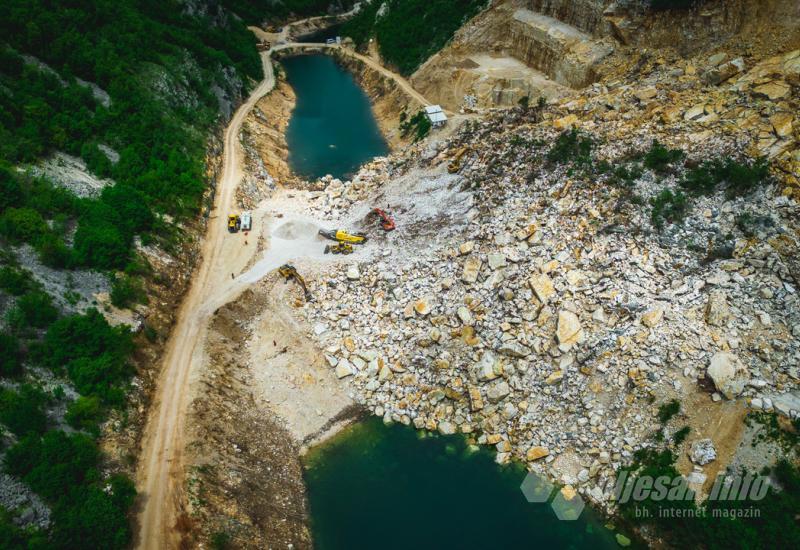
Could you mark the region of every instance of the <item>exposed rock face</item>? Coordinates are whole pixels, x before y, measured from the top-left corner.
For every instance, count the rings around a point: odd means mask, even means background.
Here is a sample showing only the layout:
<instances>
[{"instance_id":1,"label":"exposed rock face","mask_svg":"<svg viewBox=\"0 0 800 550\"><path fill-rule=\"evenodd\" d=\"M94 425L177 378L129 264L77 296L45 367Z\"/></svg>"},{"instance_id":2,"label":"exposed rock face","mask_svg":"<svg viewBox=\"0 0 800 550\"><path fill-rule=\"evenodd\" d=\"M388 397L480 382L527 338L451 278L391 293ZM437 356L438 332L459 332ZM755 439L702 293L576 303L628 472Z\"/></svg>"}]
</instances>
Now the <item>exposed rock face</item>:
<instances>
[{"instance_id":1,"label":"exposed rock face","mask_svg":"<svg viewBox=\"0 0 800 550\"><path fill-rule=\"evenodd\" d=\"M461 278L465 283L476 283L482 264L481 260L475 257L470 257L465 262Z\"/></svg>"},{"instance_id":2,"label":"exposed rock face","mask_svg":"<svg viewBox=\"0 0 800 550\"><path fill-rule=\"evenodd\" d=\"M648 14L644 19L639 21L635 42L650 47L677 47L684 51L688 52L720 43L735 37L744 37L751 38L761 35L770 37L769 43L759 47L774 48L784 48L797 39L800 8L795 0L770 0L764 1L742 0L712 0L703 3L702 7L689 13L688 17L677 18L668 13Z\"/></svg>"},{"instance_id":3,"label":"exposed rock face","mask_svg":"<svg viewBox=\"0 0 800 550\"><path fill-rule=\"evenodd\" d=\"M549 451L547 447L539 446L535 446L528 449L526 453L526 461L531 462L536 461L549 455Z\"/></svg>"},{"instance_id":4,"label":"exposed rock face","mask_svg":"<svg viewBox=\"0 0 800 550\"><path fill-rule=\"evenodd\" d=\"M574 27L551 17L527 10L522 9L516 11L511 22L511 38L514 54L531 66L545 73L556 82L574 88L586 86L598 78L597 64L614 50L611 43L598 41Z\"/></svg>"},{"instance_id":5,"label":"exposed rock face","mask_svg":"<svg viewBox=\"0 0 800 550\"><path fill-rule=\"evenodd\" d=\"M532 276L529 280L529 284L538 299L543 303L547 303L555 293L555 290L552 281L547 274L539 274Z\"/></svg>"},{"instance_id":6,"label":"exposed rock face","mask_svg":"<svg viewBox=\"0 0 800 550\"><path fill-rule=\"evenodd\" d=\"M575 344L583 339L583 333L580 321L576 314L567 310L563 310L559 312L557 330L556 336L562 351L567 351Z\"/></svg>"},{"instance_id":7,"label":"exposed rock face","mask_svg":"<svg viewBox=\"0 0 800 550\"><path fill-rule=\"evenodd\" d=\"M99 196L104 188L115 184L112 180L98 178L91 173L82 159L60 152L56 152L48 158L31 167L31 171L34 175L47 178L53 183L70 191L79 197L85 198L89 197L93 198Z\"/></svg>"},{"instance_id":8,"label":"exposed rock face","mask_svg":"<svg viewBox=\"0 0 800 550\"><path fill-rule=\"evenodd\" d=\"M715 291L709 294L705 312L706 321L709 325L716 326L724 326L728 321L730 317L730 312L725 293L721 291Z\"/></svg>"},{"instance_id":9,"label":"exposed rock face","mask_svg":"<svg viewBox=\"0 0 800 550\"><path fill-rule=\"evenodd\" d=\"M497 2L462 28L447 47L424 64L412 78L413 84L429 98L455 111L462 106L469 106L466 97L479 107L515 105L521 97L554 99L565 93L564 86L579 87L595 82L613 67L630 61L630 49L675 48L687 57L705 49L723 47L728 42L741 51L741 44L735 45L738 38L749 41L749 52L762 52L773 55L795 47L800 41L800 7L795 0L772 0L765 2L750 0L707 0L697 9L684 12L677 18L673 12L654 13L647 10L648 0L617 2L605 0L506 0ZM706 69L704 80L712 84L722 83L742 72L749 61L746 55L744 59L728 58ZM771 94L788 94L788 88L770 84L764 89ZM609 49L616 52L608 56Z\"/></svg>"},{"instance_id":10,"label":"exposed rock face","mask_svg":"<svg viewBox=\"0 0 800 550\"><path fill-rule=\"evenodd\" d=\"M650 328L654 328L659 325L664 315L664 311L662 308L658 307L647 311L642 317L642 323L646 326Z\"/></svg>"},{"instance_id":11,"label":"exposed rock face","mask_svg":"<svg viewBox=\"0 0 800 550\"><path fill-rule=\"evenodd\" d=\"M584 32L595 36L606 35L610 33L609 23L604 16L604 10L608 3L601 0L527 0L529 9L562 21L567 24L578 28Z\"/></svg>"},{"instance_id":12,"label":"exposed rock face","mask_svg":"<svg viewBox=\"0 0 800 550\"><path fill-rule=\"evenodd\" d=\"M525 96L533 105L541 96L549 101L567 95L569 83L586 80L583 69L576 67L592 56L589 48L585 48L578 42L591 43L593 38L579 29L549 16L528 10L527 3L521 0L510 0L497 3L476 17L457 33L451 44L423 65L412 77L412 82L426 97L456 111L463 104L469 107L500 106L515 105ZM515 35L514 17L518 10L539 19L538 30L520 21ZM554 68L559 68L559 77L555 78Z\"/></svg>"},{"instance_id":13,"label":"exposed rock face","mask_svg":"<svg viewBox=\"0 0 800 550\"><path fill-rule=\"evenodd\" d=\"M502 362L491 352L487 351L483 355L478 363L473 368L473 376L480 382L490 381L502 375L503 371Z\"/></svg>"}]
</instances>

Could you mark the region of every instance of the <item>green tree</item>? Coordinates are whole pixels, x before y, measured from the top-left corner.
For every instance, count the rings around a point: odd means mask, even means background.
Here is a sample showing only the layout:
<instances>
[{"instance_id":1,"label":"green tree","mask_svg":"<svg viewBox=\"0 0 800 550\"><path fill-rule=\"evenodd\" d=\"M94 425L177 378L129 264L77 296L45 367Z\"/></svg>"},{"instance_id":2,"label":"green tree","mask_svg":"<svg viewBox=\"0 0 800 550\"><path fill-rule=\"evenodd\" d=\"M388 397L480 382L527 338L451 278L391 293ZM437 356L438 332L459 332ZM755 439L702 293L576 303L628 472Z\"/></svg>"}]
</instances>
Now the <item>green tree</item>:
<instances>
[{"instance_id":1,"label":"green tree","mask_svg":"<svg viewBox=\"0 0 800 550\"><path fill-rule=\"evenodd\" d=\"M123 274L123 275L115 277L110 296L112 304L119 308L126 308L136 303L144 303L146 300L146 293L141 280L135 277Z\"/></svg>"},{"instance_id":2,"label":"green tree","mask_svg":"<svg viewBox=\"0 0 800 550\"><path fill-rule=\"evenodd\" d=\"M74 248L76 261L82 265L104 269L122 268L127 263L129 254L129 246L118 227L109 222L82 220L76 233Z\"/></svg>"},{"instance_id":3,"label":"green tree","mask_svg":"<svg viewBox=\"0 0 800 550\"><path fill-rule=\"evenodd\" d=\"M102 178L106 178L111 176L112 169L112 165L109 159L99 148L97 143L93 142L86 142L81 148L81 156L90 170L96 175Z\"/></svg>"},{"instance_id":4,"label":"green tree","mask_svg":"<svg viewBox=\"0 0 800 550\"><path fill-rule=\"evenodd\" d=\"M0 390L0 421L19 437L31 433L39 434L44 432L47 426L47 418L44 409L47 399L45 394L40 389L28 384L23 384L18 391L8 389Z\"/></svg>"},{"instance_id":5,"label":"green tree","mask_svg":"<svg viewBox=\"0 0 800 550\"><path fill-rule=\"evenodd\" d=\"M25 207L21 208L7 208L0 218L0 232L14 242L18 243L22 242L26 242L34 244L49 230L40 213L30 208Z\"/></svg>"},{"instance_id":6,"label":"green tree","mask_svg":"<svg viewBox=\"0 0 800 550\"><path fill-rule=\"evenodd\" d=\"M104 189L101 200L116 212L120 225L124 228L124 232L130 235L149 230L154 222L154 217L146 202L145 194L130 186L123 183Z\"/></svg>"},{"instance_id":7,"label":"green tree","mask_svg":"<svg viewBox=\"0 0 800 550\"><path fill-rule=\"evenodd\" d=\"M51 325L37 351L38 361L56 370L64 368L78 391L85 396L97 396L104 403L110 405L121 405L125 397L121 388L133 372L126 359L133 349L132 337L126 327L111 327L96 309L91 309L84 315L74 315L60 319Z\"/></svg>"},{"instance_id":8,"label":"green tree","mask_svg":"<svg viewBox=\"0 0 800 550\"><path fill-rule=\"evenodd\" d=\"M20 374L22 370L21 356L19 342L15 336L4 332L0 332L0 375L5 376L16 376Z\"/></svg>"},{"instance_id":9,"label":"green tree","mask_svg":"<svg viewBox=\"0 0 800 550\"><path fill-rule=\"evenodd\" d=\"M29 272L9 266L0 267L0 288L9 293L15 296L19 296L24 294L35 286L32 276Z\"/></svg>"},{"instance_id":10,"label":"green tree","mask_svg":"<svg viewBox=\"0 0 800 550\"><path fill-rule=\"evenodd\" d=\"M98 397L94 396L85 397L81 396L68 407L65 417L65 419L70 426L79 430L85 430L93 433L97 431L98 423L103 419L104 413L101 401Z\"/></svg>"},{"instance_id":11,"label":"green tree","mask_svg":"<svg viewBox=\"0 0 800 550\"><path fill-rule=\"evenodd\" d=\"M129 547L131 540L131 532L126 513L128 508L120 508L115 501L114 494L108 494L101 489L90 485L74 491L69 500L63 501L54 511L53 541L56 548L72 549L81 548L123 549Z\"/></svg>"},{"instance_id":12,"label":"green tree","mask_svg":"<svg viewBox=\"0 0 800 550\"><path fill-rule=\"evenodd\" d=\"M50 502L56 502L73 489L85 483L97 480L98 476L96 469L99 458L99 452L91 437L78 433L68 435L62 431L52 430L41 436L32 433L24 437L7 451L4 460L6 471L20 478L36 492Z\"/></svg>"},{"instance_id":13,"label":"green tree","mask_svg":"<svg viewBox=\"0 0 800 550\"><path fill-rule=\"evenodd\" d=\"M22 188L17 178L12 173L8 167L0 163L0 210L4 210L10 206L19 205L23 198Z\"/></svg>"},{"instance_id":14,"label":"green tree","mask_svg":"<svg viewBox=\"0 0 800 550\"><path fill-rule=\"evenodd\" d=\"M53 233L49 233L41 239L37 248L39 253L39 257L42 263L55 269L64 269L72 267L74 260L72 250L66 245L62 239Z\"/></svg>"},{"instance_id":15,"label":"green tree","mask_svg":"<svg viewBox=\"0 0 800 550\"><path fill-rule=\"evenodd\" d=\"M58 311L52 303L52 298L46 292L39 290L35 290L29 292L18 299L16 306L8 313L8 320L11 325L19 330L23 330L29 327L40 328L44 328L50 325L58 316Z\"/></svg>"}]
</instances>

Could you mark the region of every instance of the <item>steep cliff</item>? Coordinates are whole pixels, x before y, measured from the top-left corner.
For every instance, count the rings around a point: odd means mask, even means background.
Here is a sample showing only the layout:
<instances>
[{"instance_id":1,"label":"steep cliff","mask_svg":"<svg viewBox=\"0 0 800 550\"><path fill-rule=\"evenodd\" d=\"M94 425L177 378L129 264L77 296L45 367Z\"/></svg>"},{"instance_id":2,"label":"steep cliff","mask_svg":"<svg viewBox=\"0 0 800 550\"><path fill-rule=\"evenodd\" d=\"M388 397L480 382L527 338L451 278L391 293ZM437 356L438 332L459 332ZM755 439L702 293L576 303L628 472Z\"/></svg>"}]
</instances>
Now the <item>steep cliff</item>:
<instances>
[{"instance_id":1,"label":"steep cliff","mask_svg":"<svg viewBox=\"0 0 800 550\"><path fill-rule=\"evenodd\" d=\"M646 48L673 48L685 56L695 55L700 51L729 46L743 53L749 52L759 57L787 51L800 45L800 3L793 0L707 0L688 10L652 12L643 7L643 2L615 2L608 5L605 14L615 37L624 43Z\"/></svg>"},{"instance_id":2,"label":"steep cliff","mask_svg":"<svg viewBox=\"0 0 800 550\"><path fill-rule=\"evenodd\" d=\"M586 33L597 36L604 36L609 34L610 26L604 15L604 11L611 2L606 0L527 0L528 9L548 16L575 27Z\"/></svg>"},{"instance_id":3,"label":"steep cliff","mask_svg":"<svg viewBox=\"0 0 800 550\"><path fill-rule=\"evenodd\" d=\"M653 12L646 1L569 0L501 0L466 24L443 50L429 59L412 77L412 82L424 93L455 111L466 104L484 107L513 105L523 97L556 99L564 91L558 87L582 88L626 67L636 70L630 63L642 49L671 51L682 57L698 59L729 47L752 62L800 46L800 4L792 0L736 0L728 1L708 0L691 9Z\"/></svg>"},{"instance_id":4,"label":"steep cliff","mask_svg":"<svg viewBox=\"0 0 800 550\"><path fill-rule=\"evenodd\" d=\"M594 82L599 77L595 66L613 51L613 43L596 41L589 35L577 28L552 17L521 8L514 12L511 22L511 54L532 67L543 72L558 83L574 88L579 88Z\"/></svg>"},{"instance_id":5,"label":"steep cliff","mask_svg":"<svg viewBox=\"0 0 800 550\"><path fill-rule=\"evenodd\" d=\"M547 13L530 10L531 2L520 0L509 0L495 3L487 10L473 19L460 30L449 45L426 62L412 77L412 81L423 93L438 100L452 110L460 108L468 95L476 99L468 102L483 107L515 105L522 97L554 99L564 94L564 88L580 88L597 80L601 74L601 62L614 51L615 41L609 35L601 36L604 27L593 24L600 3L587 1L574 6L568 3L542 3ZM569 21L576 22L599 34L595 35L547 14L566 14Z\"/></svg>"}]
</instances>

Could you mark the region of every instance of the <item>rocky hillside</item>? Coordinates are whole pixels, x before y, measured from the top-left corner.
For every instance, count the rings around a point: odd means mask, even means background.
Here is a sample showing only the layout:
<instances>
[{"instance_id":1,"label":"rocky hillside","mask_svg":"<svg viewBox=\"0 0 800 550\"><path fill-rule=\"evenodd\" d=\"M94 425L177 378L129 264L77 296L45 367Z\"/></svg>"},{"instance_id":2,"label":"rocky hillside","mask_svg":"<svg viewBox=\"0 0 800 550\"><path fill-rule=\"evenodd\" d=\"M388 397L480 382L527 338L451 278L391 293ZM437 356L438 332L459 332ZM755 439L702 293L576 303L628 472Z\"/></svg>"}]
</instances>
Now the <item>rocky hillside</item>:
<instances>
[{"instance_id":1,"label":"rocky hillside","mask_svg":"<svg viewBox=\"0 0 800 550\"><path fill-rule=\"evenodd\" d=\"M479 70L465 61L513 59L525 70L536 70L558 93L536 106L530 87L510 94L519 107L481 110L503 94L478 97L478 113L464 118L452 138L433 133L428 140L365 169L349 182L323 180L326 190L298 202L296 214L373 231L361 219L372 204L387 204L399 223L396 232L375 236L360 254L336 267L304 265L315 299L299 313L336 376L356 392L358 402L386 420L446 434L462 433L478 443L496 447L498 463L515 459L612 512L628 513L613 502L613 486L622 468L682 473L702 503L719 473L770 470L789 490L771 494L768 507L794 506L796 472L779 461L795 462L799 408L800 319L798 315L800 124L797 120L800 64L794 8L785 3L707 3L690 11L656 13L623 3L499 2L467 24L449 45L416 73L413 81L434 96L455 99L464 72ZM779 528L770 530L757 522L658 524L658 534L700 545L757 528L762 546L785 546L798 531L792 516L775 512ZM672 33L672 40L642 48L650 31ZM525 28L494 38L505 20ZM465 148L454 175L447 165ZM767 32L777 32L778 41L760 44Z\"/></svg>"},{"instance_id":2,"label":"rocky hillside","mask_svg":"<svg viewBox=\"0 0 800 550\"><path fill-rule=\"evenodd\" d=\"M702 60L717 52L734 51L751 66L768 56L800 48L799 13L796 3L789 1L754 2L750 1L728 2L710 0L699 4L696 9L652 11L647 2L587 0L576 2L556 0L508 0L495 3L460 29L449 44L414 73L412 81L421 92L451 109L516 105L523 97L554 99L561 97L570 89L577 89L628 70L627 79L635 79L639 54L658 51L661 56L666 52L702 66Z\"/></svg>"}]
</instances>

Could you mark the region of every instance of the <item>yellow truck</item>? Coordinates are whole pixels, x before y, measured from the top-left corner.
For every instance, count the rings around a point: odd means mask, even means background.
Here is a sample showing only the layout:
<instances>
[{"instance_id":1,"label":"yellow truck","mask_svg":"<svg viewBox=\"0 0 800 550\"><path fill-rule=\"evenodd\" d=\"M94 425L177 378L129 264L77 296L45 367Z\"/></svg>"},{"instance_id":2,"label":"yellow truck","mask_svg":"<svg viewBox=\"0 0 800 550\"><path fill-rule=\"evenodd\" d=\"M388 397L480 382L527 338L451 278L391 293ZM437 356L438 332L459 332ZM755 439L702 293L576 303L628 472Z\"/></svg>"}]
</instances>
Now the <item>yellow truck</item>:
<instances>
[{"instance_id":1,"label":"yellow truck","mask_svg":"<svg viewBox=\"0 0 800 550\"><path fill-rule=\"evenodd\" d=\"M348 255L353 253L354 249L352 245L348 243L342 242L338 242L337 244L331 245L326 245L324 252L326 254L330 253L335 254L339 254Z\"/></svg>"},{"instance_id":2,"label":"yellow truck","mask_svg":"<svg viewBox=\"0 0 800 550\"><path fill-rule=\"evenodd\" d=\"M228 215L228 230L230 233L234 233L238 232L241 226L241 220L240 216L234 214Z\"/></svg>"},{"instance_id":3,"label":"yellow truck","mask_svg":"<svg viewBox=\"0 0 800 550\"><path fill-rule=\"evenodd\" d=\"M324 237L341 243L358 244L364 244L367 240L367 236L362 233L349 233L343 230L319 230L319 234Z\"/></svg>"}]
</instances>

